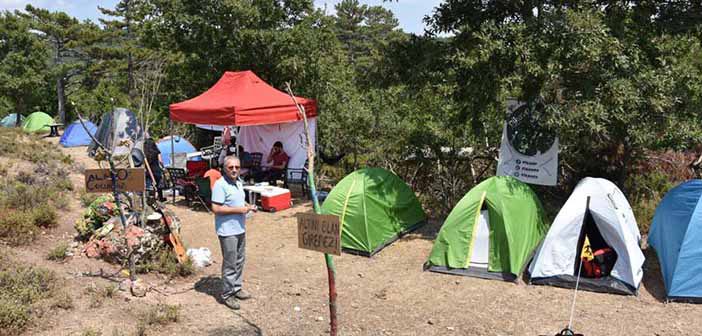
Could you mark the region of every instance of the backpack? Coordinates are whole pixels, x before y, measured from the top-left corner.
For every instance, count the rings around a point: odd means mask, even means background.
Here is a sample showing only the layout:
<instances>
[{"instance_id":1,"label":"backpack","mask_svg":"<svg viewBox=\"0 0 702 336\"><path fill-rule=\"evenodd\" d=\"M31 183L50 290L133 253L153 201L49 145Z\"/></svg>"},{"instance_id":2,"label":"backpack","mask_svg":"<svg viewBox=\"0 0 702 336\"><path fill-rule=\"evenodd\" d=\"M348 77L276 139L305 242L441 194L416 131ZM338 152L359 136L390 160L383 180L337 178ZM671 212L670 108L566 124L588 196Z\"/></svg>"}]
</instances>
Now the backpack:
<instances>
[{"instance_id":1,"label":"backpack","mask_svg":"<svg viewBox=\"0 0 702 336\"><path fill-rule=\"evenodd\" d=\"M610 274L616 261L617 257L616 253L610 247L606 247L592 252L593 258L590 260L584 257L581 259L585 278L586 277L593 278L599 278L607 276Z\"/></svg>"}]
</instances>

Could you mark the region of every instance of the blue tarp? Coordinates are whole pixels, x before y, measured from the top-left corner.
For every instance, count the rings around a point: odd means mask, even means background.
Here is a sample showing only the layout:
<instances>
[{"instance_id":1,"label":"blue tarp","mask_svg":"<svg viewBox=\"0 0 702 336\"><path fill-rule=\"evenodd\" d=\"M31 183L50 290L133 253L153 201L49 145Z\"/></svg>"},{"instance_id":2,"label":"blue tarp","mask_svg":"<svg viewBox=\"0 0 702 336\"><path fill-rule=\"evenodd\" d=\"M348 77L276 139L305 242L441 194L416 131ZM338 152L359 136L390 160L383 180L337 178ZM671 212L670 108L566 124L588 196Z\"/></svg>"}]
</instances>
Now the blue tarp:
<instances>
[{"instance_id":1,"label":"blue tarp","mask_svg":"<svg viewBox=\"0 0 702 336\"><path fill-rule=\"evenodd\" d=\"M157 142L157 146L161 154L164 166L169 166L170 162L171 144L170 136L163 138ZM195 147L184 138L180 136L174 136L174 153L192 153L196 151ZM191 160L195 161L200 159L193 158Z\"/></svg>"},{"instance_id":2,"label":"blue tarp","mask_svg":"<svg viewBox=\"0 0 702 336\"><path fill-rule=\"evenodd\" d=\"M80 122L81 121L76 120L67 127L64 132L60 139L59 143L65 147L89 146L92 140L83 127ZM93 135L95 135L97 129L96 125L89 121L84 121L85 125L91 133Z\"/></svg>"},{"instance_id":3,"label":"blue tarp","mask_svg":"<svg viewBox=\"0 0 702 336\"><path fill-rule=\"evenodd\" d=\"M702 204L700 200L702 196L702 180L697 179L684 182L667 193L656 210L651 227L648 240L650 245L656 250L660 263L668 298L675 299L697 299L702 298Z\"/></svg>"}]
</instances>

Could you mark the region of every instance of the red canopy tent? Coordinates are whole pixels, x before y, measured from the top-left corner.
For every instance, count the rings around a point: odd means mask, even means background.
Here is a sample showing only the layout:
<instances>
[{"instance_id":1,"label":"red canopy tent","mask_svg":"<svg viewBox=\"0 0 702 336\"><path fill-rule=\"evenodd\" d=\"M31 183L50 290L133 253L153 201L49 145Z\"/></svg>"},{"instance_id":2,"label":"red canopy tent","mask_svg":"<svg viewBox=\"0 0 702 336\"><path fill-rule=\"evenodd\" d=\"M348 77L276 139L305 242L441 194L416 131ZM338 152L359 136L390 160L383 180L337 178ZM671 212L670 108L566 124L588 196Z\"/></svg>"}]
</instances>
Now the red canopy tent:
<instances>
[{"instance_id":1,"label":"red canopy tent","mask_svg":"<svg viewBox=\"0 0 702 336\"><path fill-rule=\"evenodd\" d=\"M193 124L202 124L232 126L245 126L274 124L299 121L298 110L289 95L280 91L269 85L251 71L242 71L238 72L226 72L215 85L200 95L188 100L170 105L170 120ZM311 99L296 97L298 103L303 106L308 118L316 117L317 113L316 101Z\"/></svg>"}]
</instances>

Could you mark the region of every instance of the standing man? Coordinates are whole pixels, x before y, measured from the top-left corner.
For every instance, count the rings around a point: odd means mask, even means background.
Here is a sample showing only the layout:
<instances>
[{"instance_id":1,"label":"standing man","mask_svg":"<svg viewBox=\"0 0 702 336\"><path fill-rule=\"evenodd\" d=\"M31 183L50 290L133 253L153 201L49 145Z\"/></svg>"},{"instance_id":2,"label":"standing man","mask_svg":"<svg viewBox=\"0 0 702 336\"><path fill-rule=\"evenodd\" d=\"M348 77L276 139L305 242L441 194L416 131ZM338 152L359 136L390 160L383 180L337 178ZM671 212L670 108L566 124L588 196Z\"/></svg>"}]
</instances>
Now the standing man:
<instances>
[{"instance_id":1,"label":"standing man","mask_svg":"<svg viewBox=\"0 0 702 336\"><path fill-rule=\"evenodd\" d=\"M155 189L159 201L165 201L162 189L162 180L163 176L161 167L163 164L161 153L152 137L147 132L143 147L144 149L144 154L155 180L153 182L150 175L147 170L146 175L146 187L149 188L153 187Z\"/></svg>"},{"instance_id":2,"label":"standing man","mask_svg":"<svg viewBox=\"0 0 702 336\"><path fill-rule=\"evenodd\" d=\"M224 304L235 311L240 308L239 300L247 300L252 296L242 289L243 279L243 270L245 259L245 226L246 214L251 211L256 211L256 206L245 203L245 195L242 182L238 180L240 168L240 160L235 156L227 156L224 161L223 170L223 177L215 182L212 192L212 209L215 215L216 232L219 238L223 258L222 267L222 277L223 287L221 297Z\"/></svg>"}]
</instances>

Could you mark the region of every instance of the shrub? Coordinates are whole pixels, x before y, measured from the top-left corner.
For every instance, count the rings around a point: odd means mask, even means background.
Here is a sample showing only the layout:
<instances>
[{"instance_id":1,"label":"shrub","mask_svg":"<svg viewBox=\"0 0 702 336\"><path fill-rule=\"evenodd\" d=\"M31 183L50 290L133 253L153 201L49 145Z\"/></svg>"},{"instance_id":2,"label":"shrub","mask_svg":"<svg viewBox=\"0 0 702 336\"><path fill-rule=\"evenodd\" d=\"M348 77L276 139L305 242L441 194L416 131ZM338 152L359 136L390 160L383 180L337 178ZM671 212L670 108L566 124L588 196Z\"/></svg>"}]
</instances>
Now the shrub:
<instances>
[{"instance_id":1,"label":"shrub","mask_svg":"<svg viewBox=\"0 0 702 336\"><path fill-rule=\"evenodd\" d=\"M0 335L16 335L22 332L29 323L36 312L36 310L31 309L33 305L42 300L54 296L57 289L57 279L53 272L42 268L26 267L7 264L4 262L0 267Z\"/></svg>"},{"instance_id":2,"label":"shrub","mask_svg":"<svg viewBox=\"0 0 702 336\"><path fill-rule=\"evenodd\" d=\"M47 258L48 260L57 261L62 261L66 259L68 255L67 254L69 249L69 245L65 242L62 242L49 251Z\"/></svg>"},{"instance_id":3,"label":"shrub","mask_svg":"<svg viewBox=\"0 0 702 336\"><path fill-rule=\"evenodd\" d=\"M34 218L33 214L28 212L9 209L5 208L5 209L0 208L0 210L4 215L0 217L0 237L12 245L21 245L32 241L36 237L37 229L34 223Z\"/></svg>"},{"instance_id":4,"label":"shrub","mask_svg":"<svg viewBox=\"0 0 702 336\"><path fill-rule=\"evenodd\" d=\"M171 277L181 276L183 277L188 276L194 273L195 269L189 257L183 264L179 263L174 251L170 248L163 248L153 260L137 266L138 267L137 271L145 273L149 272L153 270Z\"/></svg>"},{"instance_id":5,"label":"shrub","mask_svg":"<svg viewBox=\"0 0 702 336\"><path fill-rule=\"evenodd\" d=\"M83 190L80 196L80 201L83 207L89 207L95 200L102 196L103 196L103 194L95 193L88 193Z\"/></svg>"},{"instance_id":6,"label":"shrub","mask_svg":"<svg viewBox=\"0 0 702 336\"><path fill-rule=\"evenodd\" d=\"M53 302L50 307L53 308L58 308L66 310L69 310L74 308L74 304L73 297L69 294L66 292L62 292L59 294L57 294L53 301Z\"/></svg>"},{"instance_id":7,"label":"shrub","mask_svg":"<svg viewBox=\"0 0 702 336\"><path fill-rule=\"evenodd\" d=\"M24 184L20 182L10 182L1 187L0 188L0 192L2 192L2 197L0 201L5 207L22 210L28 210L48 201L46 196L47 192L45 188L38 186Z\"/></svg>"},{"instance_id":8,"label":"shrub","mask_svg":"<svg viewBox=\"0 0 702 336\"><path fill-rule=\"evenodd\" d=\"M96 330L90 327L87 328L82 331L81 336L101 336L102 334L102 332L98 330Z\"/></svg>"},{"instance_id":9,"label":"shrub","mask_svg":"<svg viewBox=\"0 0 702 336\"><path fill-rule=\"evenodd\" d=\"M57 216L56 209L52 205L46 204L42 204L35 207L32 212L34 225L41 227L54 227L57 223Z\"/></svg>"}]
</instances>

